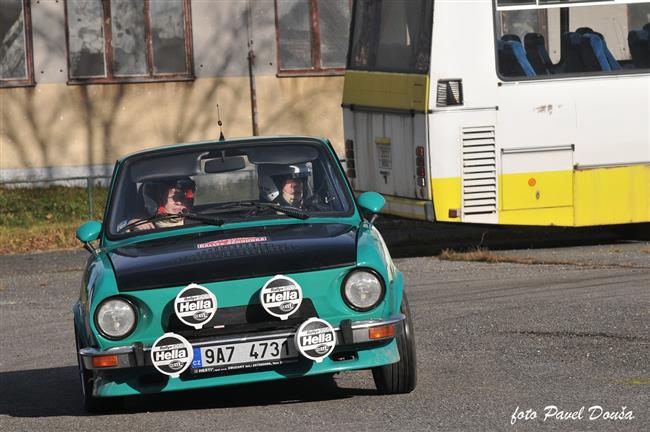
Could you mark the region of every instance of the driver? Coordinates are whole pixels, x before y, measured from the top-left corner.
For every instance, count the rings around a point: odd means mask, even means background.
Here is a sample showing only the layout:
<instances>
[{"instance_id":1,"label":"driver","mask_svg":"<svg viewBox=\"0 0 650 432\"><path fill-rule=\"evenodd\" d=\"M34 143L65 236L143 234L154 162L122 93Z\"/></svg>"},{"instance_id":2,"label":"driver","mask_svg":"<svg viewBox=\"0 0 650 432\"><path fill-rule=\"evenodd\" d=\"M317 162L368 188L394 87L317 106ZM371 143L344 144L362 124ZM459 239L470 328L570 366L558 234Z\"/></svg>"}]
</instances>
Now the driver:
<instances>
[{"instance_id":1,"label":"driver","mask_svg":"<svg viewBox=\"0 0 650 432\"><path fill-rule=\"evenodd\" d=\"M258 171L258 175L261 200L267 202L285 206L295 207L303 209L311 196L311 188L310 183L312 172L311 163L298 163L300 164L280 165L274 165L268 164L259 166Z\"/></svg>"},{"instance_id":2,"label":"driver","mask_svg":"<svg viewBox=\"0 0 650 432\"><path fill-rule=\"evenodd\" d=\"M150 214L154 212L154 216L175 215L179 215L188 212L192 209L194 197L194 193L196 188L195 184L191 179L187 178L171 182L162 183L153 185L148 185L147 189L154 187L153 193L144 192L145 206ZM185 221L185 217L179 216L180 217L165 218L136 225L131 230L147 230L157 228L166 228L184 225ZM137 221L137 218L128 222L131 223ZM155 208L155 212L151 210Z\"/></svg>"}]
</instances>

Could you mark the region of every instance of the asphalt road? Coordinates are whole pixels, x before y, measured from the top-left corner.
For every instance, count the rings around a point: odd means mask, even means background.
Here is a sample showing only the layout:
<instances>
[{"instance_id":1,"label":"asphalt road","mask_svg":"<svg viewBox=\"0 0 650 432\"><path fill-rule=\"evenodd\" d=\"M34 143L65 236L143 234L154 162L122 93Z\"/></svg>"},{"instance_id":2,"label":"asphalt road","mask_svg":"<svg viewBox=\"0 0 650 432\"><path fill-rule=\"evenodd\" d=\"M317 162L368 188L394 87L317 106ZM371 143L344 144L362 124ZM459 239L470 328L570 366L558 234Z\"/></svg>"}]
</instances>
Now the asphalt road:
<instances>
[{"instance_id":1,"label":"asphalt road","mask_svg":"<svg viewBox=\"0 0 650 432\"><path fill-rule=\"evenodd\" d=\"M370 372L365 371L338 375L333 378L303 379L128 399L125 411L108 415L88 416L80 408L70 307L78 294L85 251L73 251L0 257L0 431L47 430L76 431L97 430L210 430L214 431L389 430L497 431L510 430L563 430L648 431L650 427L650 243L617 243L614 252L591 246L576 247L562 256L563 265L455 262L429 257L397 259L399 268L405 273L416 332L419 381L416 390L409 395L381 396L376 393ZM551 405L564 412L583 411L580 420L544 419ZM634 418L623 420L590 419L590 406ZM537 417L510 422L518 406L520 411L535 410ZM625 257L617 262L606 259L609 252ZM532 253L514 250L503 255ZM548 248L541 255L554 255Z\"/></svg>"}]
</instances>

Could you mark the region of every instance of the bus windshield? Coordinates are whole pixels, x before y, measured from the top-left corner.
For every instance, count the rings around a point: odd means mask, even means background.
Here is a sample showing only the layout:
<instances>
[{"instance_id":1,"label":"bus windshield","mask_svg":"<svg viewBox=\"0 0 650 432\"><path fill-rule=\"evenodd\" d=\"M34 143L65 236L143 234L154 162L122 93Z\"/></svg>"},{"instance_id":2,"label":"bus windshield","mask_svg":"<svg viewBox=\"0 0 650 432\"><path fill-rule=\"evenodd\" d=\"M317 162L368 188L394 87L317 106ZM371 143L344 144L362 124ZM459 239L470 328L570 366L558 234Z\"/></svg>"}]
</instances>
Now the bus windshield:
<instances>
[{"instance_id":1,"label":"bus windshield","mask_svg":"<svg viewBox=\"0 0 650 432\"><path fill-rule=\"evenodd\" d=\"M348 62L348 69L357 70L427 74L429 67L433 0L356 0L354 8L351 41Z\"/></svg>"}]
</instances>

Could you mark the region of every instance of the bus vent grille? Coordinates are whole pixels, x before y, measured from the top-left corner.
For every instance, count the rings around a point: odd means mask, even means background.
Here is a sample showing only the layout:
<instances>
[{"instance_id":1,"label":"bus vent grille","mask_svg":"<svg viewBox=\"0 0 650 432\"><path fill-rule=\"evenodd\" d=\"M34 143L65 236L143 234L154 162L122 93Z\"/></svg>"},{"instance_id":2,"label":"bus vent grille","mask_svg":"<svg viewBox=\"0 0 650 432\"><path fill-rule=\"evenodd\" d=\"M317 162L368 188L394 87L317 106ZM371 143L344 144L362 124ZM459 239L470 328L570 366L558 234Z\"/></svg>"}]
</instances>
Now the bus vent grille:
<instances>
[{"instance_id":1,"label":"bus vent grille","mask_svg":"<svg viewBox=\"0 0 650 432\"><path fill-rule=\"evenodd\" d=\"M484 127L462 127L462 142L463 160L462 183L463 215L488 214L495 214L497 209L497 192L495 134L494 126Z\"/></svg>"}]
</instances>

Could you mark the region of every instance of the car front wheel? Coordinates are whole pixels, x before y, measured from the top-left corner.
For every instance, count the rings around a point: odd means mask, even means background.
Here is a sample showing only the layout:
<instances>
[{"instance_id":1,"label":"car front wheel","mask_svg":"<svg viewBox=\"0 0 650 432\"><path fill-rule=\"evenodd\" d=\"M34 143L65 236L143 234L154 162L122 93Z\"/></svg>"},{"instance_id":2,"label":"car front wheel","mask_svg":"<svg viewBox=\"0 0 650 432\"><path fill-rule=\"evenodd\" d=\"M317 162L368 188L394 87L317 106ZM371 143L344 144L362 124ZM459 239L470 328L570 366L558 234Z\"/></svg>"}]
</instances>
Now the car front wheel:
<instances>
[{"instance_id":1,"label":"car front wheel","mask_svg":"<svg viewBox=\"0 0 650 432\"><path fill-rule=\"evenodd\" d=\"M79 352L81 348L81 344L75 326L75 338L76 352L78 363L78 373L80 380L81 399L83 407L86 412L92 413L107 412L121 409L123 406L123 397L98 398L93 396L93 373L84 367L82 358Z\"/></svg>"},{"instance_id":2,"label":"car front wheel","mask_svg":"<svg viewBox=\"0 0 650 432\"><path fill-rule=\"evenodd\" d=\"M416 359L415 340L413 331L411 314L406 294L404 292L400 312L405 315L403 332L396 338L400 359L398 362L391 364L374 368L372 370L374 381L378 391L382 394L400 394L409 393L415 389L417 380Z\"/></svg>"}]
</instances>

